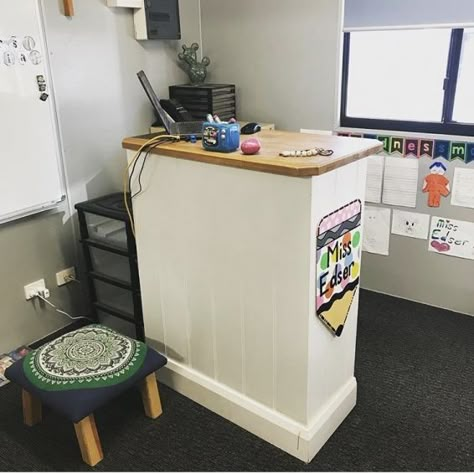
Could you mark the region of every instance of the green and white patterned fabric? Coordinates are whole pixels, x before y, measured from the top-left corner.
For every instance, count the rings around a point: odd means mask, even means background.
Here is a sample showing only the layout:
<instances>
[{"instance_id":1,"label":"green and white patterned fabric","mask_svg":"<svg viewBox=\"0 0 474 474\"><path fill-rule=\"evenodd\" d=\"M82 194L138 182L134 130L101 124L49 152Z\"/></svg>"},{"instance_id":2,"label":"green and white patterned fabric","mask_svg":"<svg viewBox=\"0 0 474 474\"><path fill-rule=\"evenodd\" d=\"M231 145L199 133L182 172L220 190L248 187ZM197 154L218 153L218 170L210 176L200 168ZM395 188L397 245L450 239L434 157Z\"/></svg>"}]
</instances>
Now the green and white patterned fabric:
<instances>
[{"instance_id":1,"label":"green and white patterned fabric","mask_svg":"<svg viewBox=\"0 0 474 474\"><path fill-rule=\"evenodd\" d=\"M23 360L23 369L26 377L33 385L42 390L53 391L107 387L122 383L134 375L144 362L148 347L143 343L122 335L104 326L93 324L62 336L30 353Z\"/></svg>"}]
</instances>

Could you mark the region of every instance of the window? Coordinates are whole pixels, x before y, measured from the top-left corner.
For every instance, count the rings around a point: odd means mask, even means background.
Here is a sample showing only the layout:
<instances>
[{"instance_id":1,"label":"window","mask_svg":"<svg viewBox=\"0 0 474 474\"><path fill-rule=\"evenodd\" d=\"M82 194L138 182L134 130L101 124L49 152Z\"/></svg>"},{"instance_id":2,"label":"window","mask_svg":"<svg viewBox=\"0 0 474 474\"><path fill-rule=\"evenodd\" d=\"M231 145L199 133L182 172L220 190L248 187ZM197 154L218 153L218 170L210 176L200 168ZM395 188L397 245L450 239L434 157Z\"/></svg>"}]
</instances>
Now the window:
<instances>
[{"instance_id":1,"label":"window","mask_svg":"<svg viewBox=\"0 0 474 474\"><path fill-rule=\"evenodd\" d=\"M474 123L474 36L474 28L464 31L460 60L459 69L454 107L453 120L459 122L470 123Z\"/></svg>"},{"instance_id":2,"label":"window","mask_svg":"<svg viewBox=\"0 0 474 474\"><path fill-rule=\"evenodd\" d=\"M433 29L368 31L345 33L344 42L341 112L341 125L349 127L465 135L474 135L474 49L474 29L454 29L441 28Z\"/></svg>"}]
</instances>

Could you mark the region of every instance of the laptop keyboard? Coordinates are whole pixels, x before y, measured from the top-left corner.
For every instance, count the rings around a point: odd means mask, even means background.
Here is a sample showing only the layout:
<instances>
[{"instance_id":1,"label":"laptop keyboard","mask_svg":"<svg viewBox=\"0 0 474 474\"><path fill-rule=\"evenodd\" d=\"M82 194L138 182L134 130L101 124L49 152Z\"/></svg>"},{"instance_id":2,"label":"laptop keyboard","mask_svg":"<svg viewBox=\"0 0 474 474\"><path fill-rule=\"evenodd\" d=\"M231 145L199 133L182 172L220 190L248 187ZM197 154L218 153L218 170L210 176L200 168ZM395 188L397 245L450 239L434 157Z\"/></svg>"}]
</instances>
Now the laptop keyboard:
<instances>
[{"instance_id":1,"label":"laptop keyboard","mask_svg":"<svg viewBox=\"0 0 474 474\"><path fill-rule=\"evenodd\" d=\"M194 122L177 122L173 125L177 128L176 129L177 134L182 135L202 135L202 122L196 121L192 121Z\"/></svg>"}]
</instances>

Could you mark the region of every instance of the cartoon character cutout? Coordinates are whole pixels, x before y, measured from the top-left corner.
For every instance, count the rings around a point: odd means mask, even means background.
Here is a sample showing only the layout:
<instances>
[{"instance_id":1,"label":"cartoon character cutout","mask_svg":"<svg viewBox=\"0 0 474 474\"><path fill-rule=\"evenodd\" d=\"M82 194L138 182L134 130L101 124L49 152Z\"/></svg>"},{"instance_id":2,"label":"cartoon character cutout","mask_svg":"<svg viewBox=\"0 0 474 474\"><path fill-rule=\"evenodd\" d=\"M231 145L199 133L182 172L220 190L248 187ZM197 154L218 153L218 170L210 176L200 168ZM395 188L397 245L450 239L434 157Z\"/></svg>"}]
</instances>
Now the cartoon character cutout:
<instances>
[{"instance_id":1,"label":"cartoon character cutout","mask_svg":"<svg viewBox=\"0 0 474 474\"><path fill-rule=\"evenodd\" d=\"M440 207L441 196L445 197L450 194L449 181L444 175L446 171L446 168L442 162L435 162L430 167L430 174L425 177L424 183L422 191L428 194L428 207Z\"/></svg>"}]
</instances>

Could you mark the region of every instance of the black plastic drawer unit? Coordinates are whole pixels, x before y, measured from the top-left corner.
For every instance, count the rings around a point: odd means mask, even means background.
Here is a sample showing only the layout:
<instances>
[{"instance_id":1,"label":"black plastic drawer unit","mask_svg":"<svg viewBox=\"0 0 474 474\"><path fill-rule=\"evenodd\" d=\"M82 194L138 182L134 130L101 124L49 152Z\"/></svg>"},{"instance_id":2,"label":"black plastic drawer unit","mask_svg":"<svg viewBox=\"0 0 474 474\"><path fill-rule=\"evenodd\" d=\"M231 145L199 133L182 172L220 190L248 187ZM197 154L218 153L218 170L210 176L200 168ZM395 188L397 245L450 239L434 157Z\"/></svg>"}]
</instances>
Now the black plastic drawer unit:
<instances>
[{"instance_id":1,"label":"black plastic drawer unit","mask_svg":"<svg viewBox=\"0 0 474 474\"><path fill-rule=\"evenodd\" d=\"M100 323L110 326L127 335L132 335L138 339L144 341L144 329L135 241L132 231L129 217L126 211L122 193L116 193L76 204L77 209L90 298L90 310L92 317Z\"/></svg>"}]
</instances>

